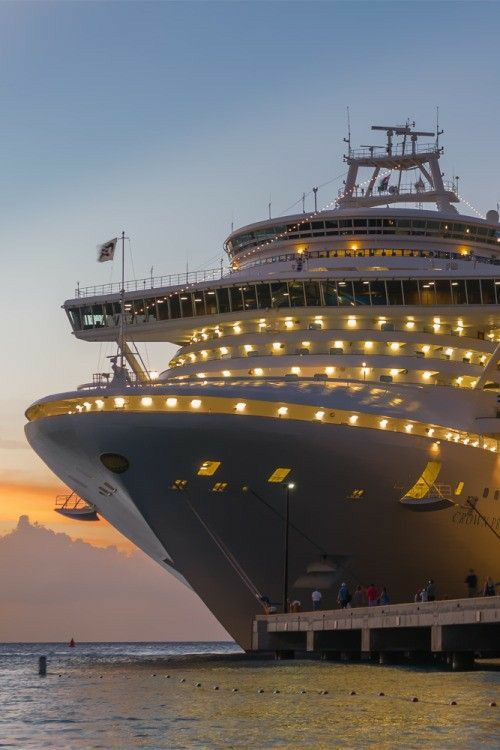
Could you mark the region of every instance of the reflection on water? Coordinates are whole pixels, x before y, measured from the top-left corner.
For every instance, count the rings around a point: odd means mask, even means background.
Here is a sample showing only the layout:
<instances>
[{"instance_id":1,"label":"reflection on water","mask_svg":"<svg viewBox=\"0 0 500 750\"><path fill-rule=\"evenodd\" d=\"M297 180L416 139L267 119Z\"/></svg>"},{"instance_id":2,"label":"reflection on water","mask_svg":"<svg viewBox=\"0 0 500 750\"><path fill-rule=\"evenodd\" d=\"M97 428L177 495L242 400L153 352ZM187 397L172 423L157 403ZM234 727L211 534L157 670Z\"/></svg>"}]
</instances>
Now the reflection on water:
<instances>
[{"instance_id":1,"label":"reflection on water","mask_svg":"<svg viewBox=\"0 0 500 750\"><path fill-rule=\"evenodd\" d=\"M245 660L233 644L82 644L71 650L63 645L10 645L0 646L0 748L82 748L173 750L184 748L379 748L498 748L499 708L489 707L491 701L499 702L500 672L491 669L459 674L426 669L318 662L282 662ZM37 676L38 654L49 655L49 674L45 679Z\"/></svg>"}]
</instances>

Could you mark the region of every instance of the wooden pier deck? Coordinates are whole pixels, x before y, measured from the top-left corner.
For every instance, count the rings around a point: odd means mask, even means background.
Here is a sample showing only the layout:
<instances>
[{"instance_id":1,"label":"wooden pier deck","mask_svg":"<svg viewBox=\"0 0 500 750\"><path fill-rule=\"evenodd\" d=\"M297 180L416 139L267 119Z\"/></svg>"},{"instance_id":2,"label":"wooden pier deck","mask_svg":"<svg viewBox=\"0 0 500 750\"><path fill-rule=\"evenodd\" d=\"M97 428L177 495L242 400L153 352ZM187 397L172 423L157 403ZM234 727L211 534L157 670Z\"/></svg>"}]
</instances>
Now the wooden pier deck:
<instances>
[{"instance_id":1,"label":"wooden pier deck","mask_svg":"<svg viewBox=\"0 0 500 750\"><path fill-rule=\"evenodd\" d=\"M500 656L500 596L416 603L385 605L357 608L281 614L259 615L253 620L253 651L274 652L277 656L292 658L296 653L320 655L324 658L378 658L382 664L398 655L443 656L456 670L471 667L475 656Z\"/></svg>"}]
</instances>

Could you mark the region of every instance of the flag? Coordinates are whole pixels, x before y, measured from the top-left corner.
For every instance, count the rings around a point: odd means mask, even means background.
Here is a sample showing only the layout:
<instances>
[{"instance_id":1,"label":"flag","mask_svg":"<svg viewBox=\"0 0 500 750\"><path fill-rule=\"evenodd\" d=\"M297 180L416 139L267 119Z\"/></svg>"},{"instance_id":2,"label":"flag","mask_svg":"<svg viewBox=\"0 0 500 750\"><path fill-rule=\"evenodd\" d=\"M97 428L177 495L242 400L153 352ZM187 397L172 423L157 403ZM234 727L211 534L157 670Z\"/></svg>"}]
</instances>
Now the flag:
<instances>
[{"instance_id":1,"label":"flag","mask_svg":"<svg viewBox=\"0 0 500 750\"><path fill-rule=\"evenodd\" d=\"M100 262L113 261L115 249L117 242L118 237L106 242L98 247L97 261Z\"/></svg>"}]
</instances>

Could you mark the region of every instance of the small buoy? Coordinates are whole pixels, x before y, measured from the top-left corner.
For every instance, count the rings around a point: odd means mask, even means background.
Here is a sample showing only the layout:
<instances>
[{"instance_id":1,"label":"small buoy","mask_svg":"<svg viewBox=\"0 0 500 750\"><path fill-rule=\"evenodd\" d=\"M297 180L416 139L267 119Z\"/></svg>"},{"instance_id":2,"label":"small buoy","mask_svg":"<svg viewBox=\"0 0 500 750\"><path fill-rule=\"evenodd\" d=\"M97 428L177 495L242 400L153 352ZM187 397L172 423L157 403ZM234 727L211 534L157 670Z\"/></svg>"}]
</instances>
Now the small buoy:
<instances>
[{"instance_id":1,"label":"small buoy","mask_svg":"<svg viewBox=\"0 0 500 750\"><path fill-rule=\"evenodd\" d=\"M450 702L449 700L449 705L453 705L451 706L457 705L457 702L455 700L451 700Z\"/></svg>"},{"instance_id":2,"label":"small buoy","mask_svg":"<svg viewBox=\"0 0 500 750\"><path fill-rule=\"evenodd\" d=\"M275 694L279 694L280 692L280 690L278 689L276 689L272 692Z\"/></svg>"},{"instance_id":3,"label":"small buoy","mask_svg":"<svg viewBox=\"0 0 500 750\"><path fill-rule=\"evenodd\" d=\"M414 695L411 699L411 702L415 702L414 703L418 702L418 698L415 696Z\"/></svg>"},{"instance_id":4,"label":"small buoy","mask_svg":"<svg viewBox=\"0 0 500 750\"><path fill-rule=\"evenodd\" d=\"M351 697L352 696L353 696L357 694L356 691L352 690L350 692Z\"/></svg>"},{"instance_id":5,"label":"small buoy","mask_svg":"<svg viewBox=\"0 0 500 750\"><path fill-rule=\"evenodd\" d=\"M238 688L233 688L232 691L234 693L238 692Z\"/></svg>"},{"instance_id":6,"label":"small buoy","mask_svg":"<svg viewBox=\"0 0 500 750\"><path fill-rule=\"evenodd\" d=\"M62 677L62 674L58 674L58 677Z\"/></svg>"},{"instance_id":7,"label":"small buoy","mask_svg":"<svg viewBox=\"0 0 500 750\"><path fill-rule=\"evenodd\" d=\"M102 679L103 677L101 674L99 678Z\"/></svg>"},{"instance_id":8,"label":"small buoy","mask_svg":"<svg viewBox=\"0 0 500 750\"><path fill-rule=\"evenodd\" d=\"M200 682L196 682L198 683L195 683L195 687L199 688L201 687L201 683Z\"/></svg>"},{"instance_id":9,"label":"small buoy","mask_svg":"<svg viewBox=\"0 0 500 750\"><path fill-rule=\"evenodd\" d=\"M180 682L183 683L185 682L185 678L180 678Z\"/></svg>"},{"instance_id":10,"label":"small buoy","mask_svg":"<svg viewBox=\"0 0 500 750\"><path fill-rule=\"evenodd\" d=\"M168 673L166 676L167 679L171 677L170 676Z\"/></svg>"},{"instance_id":11,"label":"small buoy","mask_svg":"<svg viewBox=\"0 0 500 750\"><path fill-rule=\"evenodd\" d=\"M385 696L385 693L381 691L381 692L378 693L378 695L382 697Z\"/></svg>"},{"instance_id":12,"label":"small buoy","mask_svg":"<svg viewBox=\"0 0 500 750\"><path fill-rule=\"evenodd\" d=\"M321 690L320 693L320 695L328 695L328 690Z\"/></svg>"},{"instance_id":13,"label":"small buoy","mask_svg":"<svg viewBox=\"0 0 500 750\"><path fill-rule=\"evenodd\" d=\"M489 703L489 707L496 707L497 705L495 701L492 701Z\"/></svg>"},{"instance_id":14,"label":"small buoy","mask_svg":"<svg viewBox=\"0 0 500 750\"><path fill-rule=\"evenodd\" d=\"M155 677L157 676L155 672L152 676Z\"/></svg>"},{"instance_id":15,"label":"small buoy","mask_svg":"<svg viewBox=\"0 0 500 750\"><path fill-rule=\"evenodd\" d=\"M264 690L261 688L259 688L257 692L261 694L262 693L264 693Z\"/></svg>"},{"instance_id":16,"label":"small buoy","mask_svg":"<svg viewBox=\"0 0 500 750\"><path fill-rule=\"evenodd\" d=\"M217 685L215 685L213 689L216 691L220 690L219 689L219 686Z\"/></svg>"}]
</instances>

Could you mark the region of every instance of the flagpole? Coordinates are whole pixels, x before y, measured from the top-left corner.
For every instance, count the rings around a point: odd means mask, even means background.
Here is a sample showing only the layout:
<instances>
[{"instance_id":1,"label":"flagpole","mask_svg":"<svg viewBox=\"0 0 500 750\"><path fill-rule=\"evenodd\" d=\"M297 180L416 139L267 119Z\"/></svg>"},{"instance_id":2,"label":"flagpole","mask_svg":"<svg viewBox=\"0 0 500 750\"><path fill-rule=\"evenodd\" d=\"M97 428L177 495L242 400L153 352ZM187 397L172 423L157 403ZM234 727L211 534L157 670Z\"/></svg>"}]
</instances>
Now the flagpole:
<instances>
[{"instance_id":1,"label":"flagpole","mask_svg":"<svg viewBox=\"0 0 500 750\"><path fill-rule=\"evenodd\" d=\"M119 338L120 366L122 373L124 368L124 341L125 309L125 233L123 230L121 235L122 245L121 272L121 297L120 295L121 305L120 323Z\"/></svg>"}]
</instances>

